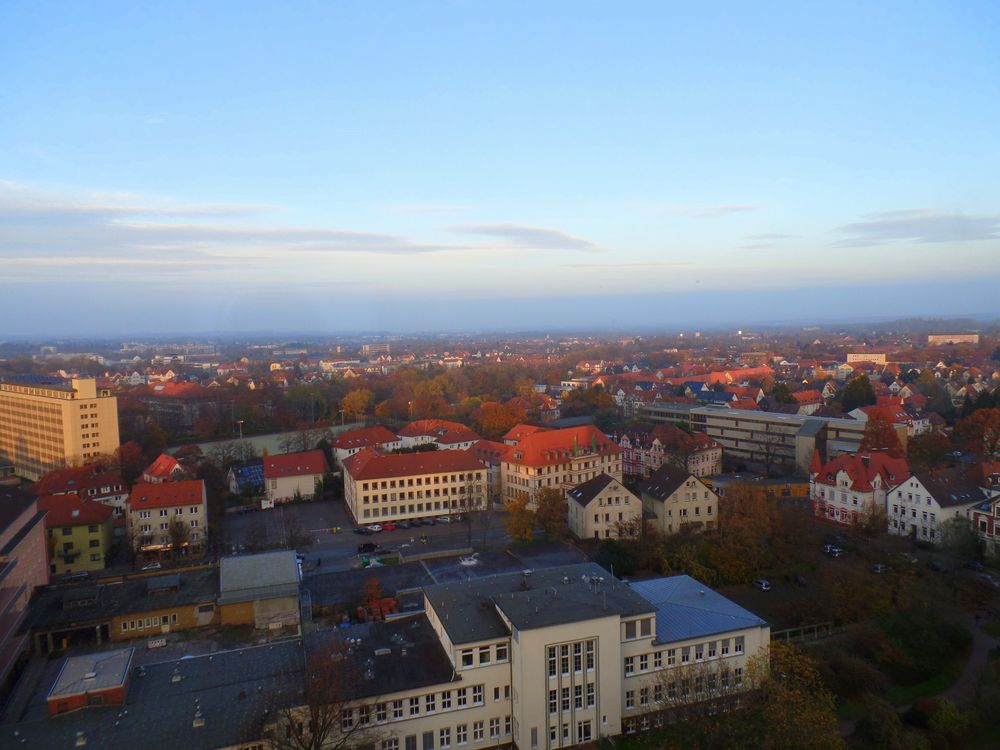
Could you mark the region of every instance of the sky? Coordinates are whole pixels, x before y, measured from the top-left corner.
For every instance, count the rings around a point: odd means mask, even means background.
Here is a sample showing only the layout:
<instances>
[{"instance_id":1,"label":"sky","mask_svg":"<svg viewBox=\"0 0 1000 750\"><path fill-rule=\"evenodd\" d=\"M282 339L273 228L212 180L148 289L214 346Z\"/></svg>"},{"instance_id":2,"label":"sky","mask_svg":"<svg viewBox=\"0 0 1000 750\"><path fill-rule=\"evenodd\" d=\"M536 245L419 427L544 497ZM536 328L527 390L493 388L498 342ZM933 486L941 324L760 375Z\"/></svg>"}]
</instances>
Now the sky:
<instances>
[{"instance_id":1,"label":"sky","mask_svg":"<svg viewBox=\"0 0 1000 750\"><path fill-rule=\"evenodd\" d=\"M684 327L914 315L1000 315L1000 2L729 3L443 0L439 2L56 2L8 0L0 4L0 337L244 331L413 331L605 326Z\"/></svg>"}]
</instances>

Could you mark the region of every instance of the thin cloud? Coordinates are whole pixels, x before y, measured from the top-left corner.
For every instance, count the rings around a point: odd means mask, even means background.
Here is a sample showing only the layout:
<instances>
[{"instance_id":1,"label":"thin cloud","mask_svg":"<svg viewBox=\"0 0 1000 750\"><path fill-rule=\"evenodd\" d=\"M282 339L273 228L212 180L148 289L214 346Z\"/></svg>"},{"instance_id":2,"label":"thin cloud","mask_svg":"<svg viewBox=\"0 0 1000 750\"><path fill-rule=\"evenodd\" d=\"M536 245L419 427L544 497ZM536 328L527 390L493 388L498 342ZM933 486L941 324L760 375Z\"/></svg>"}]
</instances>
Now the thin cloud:
<instances>
[{"instance_id":1,"label":"thin cloud","mask_svg":"<svg viewBox=\"0 0 1000 750\"><path fill-rule=\"evenodd\" d=\"M756 211L761 209L761 206L752 204L723 204L723 205L696 207L668 207L663 209L664 213L692 218L719 218L735 214Z\"/></svg>"},{"instance_id":2,"label":"thin cloud","mask_svg":"<svg viewBox=\"0 0 1000 750\"><path fill-rule=\"evenodd\" d=\"M515 247L533 249L578 250L576 251L595 252L601 248L585 239L574 236L557 229L511 224L483 224L481 225L466 225L449 227L449 231L464 234L490 237L504 241Z\"/></svg>"},{"instance_id":3,"label":"thin cloud","mask_svg":"<svg viewBox=\"0 0 1000 750\"><path fill-rule=\"evenodd\" d=\"M399 213L410 214L455 214L465 212L469 210L467 207L450 205L414 205L412 206L404 206L398 207L394 210Z\"/></svg>"},{"instance_id":4,"label":"thin cloud","mask_svg":"<svg viewBox=\"0 0 1000 750\"><path fill-rule=\"evenodd\" d=\"M694 264L690 262L657 262L635 262L613 263L579 263L563 264L562 267L566 268L589 269L600 268L598 269L621 268L671 268L692 266Z\"/></svg>"},{"instance_id":5,"label":"thin cloud","mask_svg":"<svg viewBox=\"0 0 1000 750\"><path fill-rule=\"evenodd\" d=\"M851 223L840 226L836 231L849 236L832 244L841 247L860 247L878 245L900 241L916 244L931 244L953 242L969 242L1000 239L1000 215L986 215L980 216L943 212L931 209L907 209L875 213L867 216L865 221Z\"/></svg>"},{"instance_id":6,"label":"thin cloud","mask_svg":"<svg viewBox=\"0 0 1000 750\"><path fill-rule=\"evenodd\" d=\"M795 238L799 235L780 233L758 233L756 234L750 234L745 237L749 240L771 241Z\"/></svg>"}]
</instances>

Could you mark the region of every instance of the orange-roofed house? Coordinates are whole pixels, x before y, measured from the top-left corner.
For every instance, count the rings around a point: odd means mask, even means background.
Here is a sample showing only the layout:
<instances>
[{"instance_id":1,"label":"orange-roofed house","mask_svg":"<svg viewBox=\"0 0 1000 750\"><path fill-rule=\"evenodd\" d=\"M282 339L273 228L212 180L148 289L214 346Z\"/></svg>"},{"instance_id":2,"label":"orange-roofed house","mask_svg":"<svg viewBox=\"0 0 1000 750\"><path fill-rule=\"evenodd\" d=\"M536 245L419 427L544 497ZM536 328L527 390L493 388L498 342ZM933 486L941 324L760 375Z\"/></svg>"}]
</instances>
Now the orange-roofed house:
<instances>
[{"instance_id":1,"label":"orange-roofed house","mask_svg":"<svg viewBox=\"0 0 1000 750\"><path fill-rule=\"evenodd\" d=\"M410 423L399 432L403 448L409 448L430 443L436 443L440 448L466 450L479 440L480 436L466 426L456 422L437 419L423 419Z\"/></svg>"},{"instance_id":2,"label":"orange-roofed house","mask_svg":"<svg viewBox=\"0 0 1000 750\"><path fill-rule=\"evenodd\" d=\"M149 483L161 483L178 479L184 478L185 474L184 469L176 459L168 454L162 453L156 458L152 464L145 469L142 475L142 481Z\"/></svg>"},{"instance_id":3,"label":"orange-roofed house","mask_svg":"<svg viewBox=\"0 0 1000 750\"><path fill-rule=\"evenodd\" d=\"M510 429L502 438L503 443L510 446L514 445L525 436L539 432L544 432L546 428L539 426L520 423Z\"/></svg>"},{"instance_id":4,"label":"orange-roofed house","mask_svg":"<svg viewBox=\"0 0 1000 750\"><path fill-rule=\"evenodd\" d=\"M317 492L317 485L321 483L329 468L324 453L320 450L308 451L266 456L263 460L263 470L265 489L265 498L262 502L262 507L272 507L277 504L290 502L298 496L302 498L312 498Z\"/></svg>"},{"instance_id":5,"label":"orange-roofed house","mask_svg":"<svg viewBox=\"0 0 1000 750\"><path fill-rule=\"evenodd\" d=\"M129 492L119 472L101 469L97 466L90 465L55 470L45 474L27 489L37 496L58 495L75 495L87 500L99 502L111 507L116 519L124 519L126 502Z\"/></svg>"},{"instance_id":6,"label":"orange-roofed house","mask_svg":"<svg viewBox=\"0 0 1000 750\"><path fill-rule=\"evenodd\" d=\"M164 483L138 483L134 485L127 501L129 539L139 557L151 559L203 554L208 534L207 500L205 484L202 480L183 480Z\"/></svg>"},{"instance_id":7,"label":"orange-roofed house","mask_svg":"<svg viewBox=\"0 0 1000 750\"><path fill-rule=\"evenodd\" d=\"M112 545L114 532L113 512L111 507L73 494L41 496L38 501L38 508L47 512L45 520L49 554L49 571L52 575L103 570Z\"/></svg>"},{"instance_id":8,"label":"orange-roofed house","mask_svg":"<svg viewBox=\"0 0 1000 750\"><path fill-rule=\"evenodd\" d=\"M341 467L345 459L367 447L375 448L383 452L389 452L403 447L400 437L385 427L380 425L351 430L339 434L331 442L335 461Z\"/></svg>"},{"instance_id":9,"label":"orange-roofed house","mask_svg":"<svg viewBox=\"0 0 1000 750\"><path fill-rule=\"evenodd\" d=\"M817 389L808 389L793 392L791 395L798 407L798 414L808 415L812 414L825 404L822 392Z\"/></svg>"},{"instance_id":10,"label":"orange-roofed house","mask_svg":"<svg viewBox=\"0 0 1000 750\"><path fill-rule=\"evenodd\" d=\"M902 458L894 458L881 451L867 451L851 454L842 454L817 467L818 461L815 454L810 473L810 494L816 516L847 525L851 525L887 512L887 496L892 489L909 478L910 473L907 461Z\"/></svg>"},{"instance_id":11,"label":"orange-roofed house","mask_svg":"<svg viewBox=\"0 0 1000 750\"><path fill-rule=\"evenodd\" d=\"M616 442L592 425L538 432L526 435L510 448L502 461L501 472L501 494L505 502L525 495L529 500L529 507L533 507L539 492L545 487L564 491L604 473L622 481L622 450Z\"/></svg>"},{"instance_id":12,"label":"orange-roofed house","mask_svg":"<svg viewBox=\"0 0 1000 750\"><path fill-rule=\"evenodd\" d=\"M366 524L457 514L485 507L487 487L487 469L471 450L442 449L434 451L403 454L383 454L371 448L366 448L344 461L344 495L347 506L357 523Z\"/></svg>"}]
</instances>

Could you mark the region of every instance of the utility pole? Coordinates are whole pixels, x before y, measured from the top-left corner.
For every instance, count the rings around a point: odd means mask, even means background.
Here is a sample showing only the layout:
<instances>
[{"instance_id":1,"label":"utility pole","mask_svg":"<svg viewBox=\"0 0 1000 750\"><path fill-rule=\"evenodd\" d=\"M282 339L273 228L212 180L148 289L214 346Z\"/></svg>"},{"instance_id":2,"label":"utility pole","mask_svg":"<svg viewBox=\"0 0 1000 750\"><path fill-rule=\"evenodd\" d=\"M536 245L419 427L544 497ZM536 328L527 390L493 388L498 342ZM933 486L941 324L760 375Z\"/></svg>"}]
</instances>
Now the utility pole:
<instances>
[{"instance_id":1,"label":"utility pole","mask_svg":"<svg viewBox=\"0 0 1000 750\"><path fill-rule=\"evenodd\" d=\"M237 424L239 431L239 438L242 443L243 440L243 432L242 428L244 423L244 420L239 420L238 419Z\"/></svg>"}]
</instances>

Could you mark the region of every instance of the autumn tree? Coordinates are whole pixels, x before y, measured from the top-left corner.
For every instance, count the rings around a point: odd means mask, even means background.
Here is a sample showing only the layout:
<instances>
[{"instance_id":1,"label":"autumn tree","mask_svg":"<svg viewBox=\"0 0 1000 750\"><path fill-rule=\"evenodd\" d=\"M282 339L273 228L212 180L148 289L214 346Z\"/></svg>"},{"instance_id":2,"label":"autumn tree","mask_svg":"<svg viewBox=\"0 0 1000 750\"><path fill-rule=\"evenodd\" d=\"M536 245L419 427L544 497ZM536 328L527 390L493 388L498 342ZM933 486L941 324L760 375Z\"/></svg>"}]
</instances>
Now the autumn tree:
<instances>
[{"instance_id":1,"label":"autumn tree","mask_svg":"<svg viewBox=\"0 0 1000 750\"><path fill-rule=\"evenodd\" d=\"M533 537L535 518L535 513L529 507L529 498L525 495L521 495L505 502L507 513L504 523L508 533L514 541L525 542L530 541Z\"/></svg>"},{"instance_id":2,"label":"autumn tree","mask_svg":"<svg viewBox=\"0 0 1000 750\"><path fill-rule=\"evenodd\" d=\"M129 441L119 446L115 451L115 463L122 478L127 485L133 484L141 475L146 465L141 448L135 441Z\"/></svg>"},{"instance_id":3,"label":"autumn tree","mask_svg":"<svg viewBox=\"0 0 1000 750\"><path fill-rule=\"evenodd\" d=\"M526 414L521 408L506 406L496 401L488 401L481 404L477 410L472 414L472 420L479 434L488 439L497 440L513 427L526 419Z\"/></svg>"},{"instance_id":4,"label":"autumn tree","mask_svg":"<svg viewBox=\"0 0 1000 750\"><path fill-rule=\"evenodd\" d=\"M373 392L367 388L359 388L345 395L341 402L341 407L344 411L347 418L353 421L357 421L363 419L369 412L373 406L375 397Z\"/></svg>"},{"instance_id":5,"label":"autumn tree","mask_svg":"<svg viewBox=\"0 0 1000 750\"><path fill-rule=\"evenodd\" d=\"M949 452L953 449L948 437L939 432L934 431L925 433L908 440L907 449L907 458L912 469L931 469L940 467L947 462Z\"/></svg>"},{"instance_id":6,"label":"autumn tree","mask_svg":"<svg viewBox=\"0 0 1000 750\"><path fill-rule=\"evenodd\" d=\"M955 432L967 449L980 455L985 460L995 460L1000 458L1000 408L978 409L968 417L958 422L955 428Z\"/></svg>"},{"instance_id":7,"label":"autumn tree","mask_svg":"<svg viewBox=\"0 0 1000 750\"><path fill-rule=\"evenodd\" d=\"M559 489L549 487L540 489L536 502L535 518L546 534L550 537L558 537L565 533L567 523L568 505L565 496Z\"/></svg>"},{"instance_id":8,"label":"autumn tree","mask_svg":"<svg viewBox=\"0 0 1000 750\"><path fill-rule=\"evenodd\" d=\"M793 404L797 403L789 387L786 383L780 382L774 385L771 393L771 397L776 403Z\"/></svg>"},{"instance_id":9,"label":"autumn tree","mask_svg":"<svg viewBox=\"0 0 1000 750\"><path fill-rule=\"evenodd\" d=\"M170 521L168 527L168 536L170 540L171 550L171 557L176 560L188 544L191 536L191 529L187 523L175 516Z\"/></svg>"},{"instance_id":10,"label":"autumn tree","mask_svg":"<svg viewBox=\"0 0 1000 750\"><path fill-rule=\"evenodd\" d=\"M710 551L710 559L723 578L730 582L748 582L753 579L772 557L774 533L780 522L777 511L762 487L733 483L719 500L719 527L720 533L718 544Z\"/></svg>"},{"instance_id":11,"label":"autumn tree","mask_svg":"<svg viewBox=\"0 0 1000 750\"><path fill-rule=\"evenodd\" d=\"M870 413L859 447L859 451L884 451L892 458L904 458L904 452L898 435L889 415L884 410L876 409Z\"/></svg>"}]
</instances>

